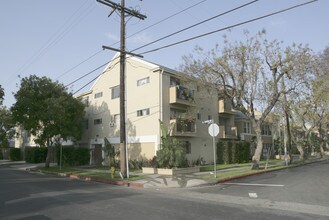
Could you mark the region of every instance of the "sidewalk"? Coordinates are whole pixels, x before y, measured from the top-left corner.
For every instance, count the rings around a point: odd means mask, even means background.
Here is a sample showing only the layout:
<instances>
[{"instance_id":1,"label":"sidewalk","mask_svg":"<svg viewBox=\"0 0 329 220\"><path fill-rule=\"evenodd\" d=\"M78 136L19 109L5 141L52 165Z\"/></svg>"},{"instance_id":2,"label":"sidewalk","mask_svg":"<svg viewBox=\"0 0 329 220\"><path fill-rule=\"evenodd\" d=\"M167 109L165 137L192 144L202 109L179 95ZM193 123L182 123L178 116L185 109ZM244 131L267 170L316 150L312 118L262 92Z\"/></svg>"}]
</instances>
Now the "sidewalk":
<instances>
[{"instance_id":1,"label":"sidewalk","mask_svg":"<svg viewBox=\"0 0 329 220\"><path fill-rule=\"evenodd\" d=\"M138 188L178 188L193 187L205 185L213 185L219 183L224 182L243 177L260 174L273 171L279 169L284 169L288 167L283 166L285 161L278 161L269 165L269 169L265 170L265 169L255 171L250 169L250 165L225 169L217 170L217 178L214 177L214 173L210 171L205 172L201 172L171 176L167 176L156 174L145 174L138 172L130 172L130 176L138 176L142 179L132 181L120 180L88 176L80 176L79 174L71 173L67 174L63 173L56 173L38 170L38 167L44 166L44 163L38 164L31 164L20 161L16 162L0 160L0 165L6 165L19 170L25 170L29 171L34 170L40 172L68 177L73 179L77 179L87 181L93 181L131 187ZM87 166L88 167L80 167L76 169L90 171L95 173L100 172L108 172L106 171L97 169L93 169ZM320 161L319 158L313 158L306 163L310 163ZM287 168L297 166L293 164ZM58 164L51 164L51 166L55 166ZM328 160L328 157L324 158ZM298 164L298 166L303 164Z\"/></svg>"}]
</instances>

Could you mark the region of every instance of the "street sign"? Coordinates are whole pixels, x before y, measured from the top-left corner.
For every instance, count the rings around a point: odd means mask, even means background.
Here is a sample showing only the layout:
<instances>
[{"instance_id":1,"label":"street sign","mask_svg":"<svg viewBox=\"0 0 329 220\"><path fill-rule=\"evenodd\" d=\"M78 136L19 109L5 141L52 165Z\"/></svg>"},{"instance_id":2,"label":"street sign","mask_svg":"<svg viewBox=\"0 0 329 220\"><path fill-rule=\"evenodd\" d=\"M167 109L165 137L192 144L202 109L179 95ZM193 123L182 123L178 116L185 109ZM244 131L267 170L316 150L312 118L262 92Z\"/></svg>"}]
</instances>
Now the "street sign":
<instances>
[{"instance_id":1,"label":"street sign","mask_svg":"<svg viewBox=\"0 0 329 220\"><path fill-rule=\"evenodd\" d=\"M215 137L219 134L219 126L215 123L214 123L209 126L208 131L210 135L210 136Z\"/></svg>"}]
</instances>

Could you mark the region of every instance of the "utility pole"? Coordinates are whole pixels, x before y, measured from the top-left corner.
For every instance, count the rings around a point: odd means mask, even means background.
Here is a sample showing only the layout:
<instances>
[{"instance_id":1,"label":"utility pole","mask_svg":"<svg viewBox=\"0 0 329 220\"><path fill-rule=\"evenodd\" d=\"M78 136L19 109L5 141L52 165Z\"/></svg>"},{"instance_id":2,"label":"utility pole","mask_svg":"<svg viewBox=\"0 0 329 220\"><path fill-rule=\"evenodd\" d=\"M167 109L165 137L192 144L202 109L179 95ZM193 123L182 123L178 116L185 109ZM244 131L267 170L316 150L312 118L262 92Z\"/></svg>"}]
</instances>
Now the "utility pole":
<instances>
[{"instance_id":1,"label":"utility pole","mask_svg":"<svg viewBox=\"0 0 329 220\"><path fill-rule=\"evenodd\" d=\"M131 53L126 52L125 41L126 34L125 33L125 18L126 14L132 16L136 17L143 20L147 17L139 13L138 11L131 9L125 7L125 0L121 0L121 5L108 0L96 0L96 1L112 8L113 9L109 16L116 10L120 11L121 22L120 29L120 50L119 50L105 46L103 46L103 49L109 49L120 52L120 169L121 173L124 178L129 178L129 174L128 153L126 130L126 112L125 77L125 72L126 54L135 55Z\"/></svg>"}]
</instances>

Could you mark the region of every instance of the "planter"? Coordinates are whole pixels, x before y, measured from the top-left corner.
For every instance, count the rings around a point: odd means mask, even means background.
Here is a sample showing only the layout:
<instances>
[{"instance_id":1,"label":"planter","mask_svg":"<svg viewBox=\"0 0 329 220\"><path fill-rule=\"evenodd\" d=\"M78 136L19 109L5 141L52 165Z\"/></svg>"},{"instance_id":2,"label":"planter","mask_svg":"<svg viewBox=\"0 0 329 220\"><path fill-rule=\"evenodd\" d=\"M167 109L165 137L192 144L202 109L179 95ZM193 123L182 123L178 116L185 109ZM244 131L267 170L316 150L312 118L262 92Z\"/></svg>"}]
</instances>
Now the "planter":
<instances>
[{"instance_id":1,"label":"planter","mask_svg":"<svg viewBox=\"0 0 329 220\"><path fill-rule=\"evenodd\" d=\"M149 167L142 167L142 172L145 174L157 174L158 173L157 168Z\"/></svg>"},{"instance_id":2,"label":"planter","mask_svg":"<svg viewBox=\"0 0 329 220\"><path fill-rule=\"evenodd\" d=\"M168 168L157 168L143 167L142 169L144 174L155 174L166 175L170 176L177 175L188 174L193 173L200 172L200 168L198 167L180 168L166 169Z\"/></svg>"}]
</instances>

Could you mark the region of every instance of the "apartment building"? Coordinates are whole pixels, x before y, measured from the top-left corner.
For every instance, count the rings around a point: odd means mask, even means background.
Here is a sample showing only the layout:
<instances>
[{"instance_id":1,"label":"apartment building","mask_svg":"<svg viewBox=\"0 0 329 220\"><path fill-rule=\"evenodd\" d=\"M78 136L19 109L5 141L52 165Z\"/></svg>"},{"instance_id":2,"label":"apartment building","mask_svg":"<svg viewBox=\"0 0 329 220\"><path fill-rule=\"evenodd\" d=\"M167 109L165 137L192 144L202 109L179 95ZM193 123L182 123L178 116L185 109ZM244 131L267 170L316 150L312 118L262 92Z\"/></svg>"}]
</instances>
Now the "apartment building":
<instances>
[{"instance_id":1,"label":"apartment building","mask_svg":"<svg viewBox=\"0 0 329 220\"><path fill-rule=\"evenodd\" d=\"M162 121L167 130L169 135L178 139L185 144L188 160L193 161L201 158L208 163L213 163L212 137L208 134L208 125L201 123L206 120L212 119L220 126L220 133L216 139L237 139L237 129L235 125L235 114L231 108L230 103L219 97L215 90L201 86L197 82L188 79L179 72L135 57L127 57L126 64L126 131L128 142L128 154L130 159L151 159L160 148L161 132L159 121ZM120 70L118 53L112 60L92 86L90 91L84 93L79 96L86 105L86 115L84 123L84 134L78 145L90 148L93 159L92 163L101 163L104 157L103 147L106 139L113 145L119 148L120 122L119 100L120 92L119 86Z\"/></svg>"}]
</instances>

